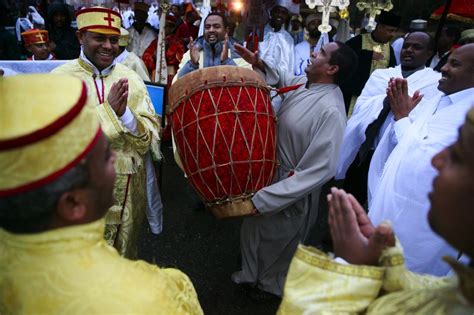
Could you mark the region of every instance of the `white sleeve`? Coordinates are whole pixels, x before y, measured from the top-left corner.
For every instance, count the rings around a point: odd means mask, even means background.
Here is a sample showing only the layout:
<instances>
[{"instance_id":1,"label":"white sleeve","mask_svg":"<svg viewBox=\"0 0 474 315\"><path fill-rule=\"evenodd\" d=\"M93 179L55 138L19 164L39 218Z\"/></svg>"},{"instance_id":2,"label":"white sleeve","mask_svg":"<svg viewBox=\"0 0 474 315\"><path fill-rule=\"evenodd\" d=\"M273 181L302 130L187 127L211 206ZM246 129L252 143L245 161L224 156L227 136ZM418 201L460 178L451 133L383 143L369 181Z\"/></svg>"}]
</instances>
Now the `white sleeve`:
<instances>
[{"instance_id":1,"label":"white sleeve","mask_svg":"<svg viewBox=\"0 0 474 315\"><path fill-rule=\"evenodd\" d=\"M126 110L122 116L120 116L120 119L127 129L129 129L133 134L137 134L137 121L135 117L128 107L126 107Z\"/></svg>"}]
</instances>

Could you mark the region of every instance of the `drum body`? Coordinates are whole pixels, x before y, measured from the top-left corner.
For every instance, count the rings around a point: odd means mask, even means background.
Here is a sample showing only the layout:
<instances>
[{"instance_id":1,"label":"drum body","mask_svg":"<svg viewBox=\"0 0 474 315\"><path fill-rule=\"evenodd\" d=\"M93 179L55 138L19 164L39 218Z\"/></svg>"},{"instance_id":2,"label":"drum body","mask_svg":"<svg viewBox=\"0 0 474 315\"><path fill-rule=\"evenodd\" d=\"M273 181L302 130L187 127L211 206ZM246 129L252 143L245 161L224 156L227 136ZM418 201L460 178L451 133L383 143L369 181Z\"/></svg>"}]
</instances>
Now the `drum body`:
<instances>
[{"instance_id":1,"label":"drum body","mask_svg":"<svg viewBox=\"0 0 474 315\"><path fill-rule=\"evenodd\" d=\"M249 69L233 66L219 66L197 70L182 77L172 86L169 93L171 126L176 147L186 175L192 186L204 201L213 214L219 218L248 215L254 210L250 199L255 192L271 183L276 169L276 120L272 107L268 89L263 79L255 72Z\"/></svg>"}]
</instances>

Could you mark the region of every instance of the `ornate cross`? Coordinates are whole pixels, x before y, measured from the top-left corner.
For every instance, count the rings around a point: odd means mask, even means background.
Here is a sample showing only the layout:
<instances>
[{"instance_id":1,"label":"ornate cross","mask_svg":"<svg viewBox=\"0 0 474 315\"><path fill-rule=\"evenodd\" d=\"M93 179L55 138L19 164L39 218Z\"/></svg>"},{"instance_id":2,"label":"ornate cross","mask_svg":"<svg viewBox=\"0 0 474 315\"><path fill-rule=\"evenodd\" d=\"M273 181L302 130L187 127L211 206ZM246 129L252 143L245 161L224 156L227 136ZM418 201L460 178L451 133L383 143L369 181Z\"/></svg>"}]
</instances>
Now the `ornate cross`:
<instances>
[{"instance_id":1,"label":"ornate cross","mask_svg":"<svg viewBox=\"0 0 474 315\"><path fill-rule=\"evenodd\" d=\"M38 42L45 42L45 41L44 37L42 33L38 33L37 35L36 33L36 38Z\"/></svg>"},{"instance_id":2,"label":"ornate cross","mask_svg":"<svg viewBox=\"0 0 474 315\"><path fill-rule=\"evenodd\" d=\"M365 12L369 14L369 20L367 26L365 27L368 32L371 32L375 27L375 17L380 14L382 10L387 11L391 10L393 7L393 3L392 5L391 0L372 0L370 1L361 1L356 4L357 8L361 11L367 11Z\"/></svg>"},{"instance_id":3,"label":"ornate cross","mask_svg":"<svg viewBox=\"0 0 474 315\"><path fill-rule=\"evenodd\" d=\"M349 0L306 0L306 3L310 9L314 9L317 5L318 9L318 12L322 12L322 22L318 29L321 33L328 33L333 28L329 24L330 13L335 12L337 6L341 10L345 9L349 6L350 2Z\"/></svg>"},{"instance_id":4,"label":"ornate cross","mask_svg":"<svg viewBox=\"0 0 474 315\"><path fill-rule=\"evenodd\" d=\"M114 17L113 19L111 13L107 13L108 16L103 18L105 19L104 20L108 22L108 26L112 26L112 22L116 21L115 20Z\"/></svg>"}]
</instances>

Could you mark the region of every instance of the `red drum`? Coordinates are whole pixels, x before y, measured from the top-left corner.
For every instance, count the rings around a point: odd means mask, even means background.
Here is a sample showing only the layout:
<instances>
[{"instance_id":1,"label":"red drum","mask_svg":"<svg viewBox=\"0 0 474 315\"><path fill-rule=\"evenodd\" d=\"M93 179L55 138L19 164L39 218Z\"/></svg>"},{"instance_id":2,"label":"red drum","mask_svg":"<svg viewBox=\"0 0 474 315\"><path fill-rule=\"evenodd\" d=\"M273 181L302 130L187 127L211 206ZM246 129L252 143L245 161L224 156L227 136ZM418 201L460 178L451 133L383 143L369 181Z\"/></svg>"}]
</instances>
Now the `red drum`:
<instances>
[{"instance_id":1,"label":"red drum","mask_svg":"<svg viewBox=\"0 0 474 315\"><path fill-rule=\"evenodd\" d=\"M205 202L207 206L216 217L220 218L250 215L254 211L250 199L255 192L271 183L276 169L276 120L269 96L269 90L264 80L254 70L233 66L219 66L200 69L184 76L173 84L169 92L171 126L177 150L185 172L192 186Z\"/></svg>"}]
</instances>

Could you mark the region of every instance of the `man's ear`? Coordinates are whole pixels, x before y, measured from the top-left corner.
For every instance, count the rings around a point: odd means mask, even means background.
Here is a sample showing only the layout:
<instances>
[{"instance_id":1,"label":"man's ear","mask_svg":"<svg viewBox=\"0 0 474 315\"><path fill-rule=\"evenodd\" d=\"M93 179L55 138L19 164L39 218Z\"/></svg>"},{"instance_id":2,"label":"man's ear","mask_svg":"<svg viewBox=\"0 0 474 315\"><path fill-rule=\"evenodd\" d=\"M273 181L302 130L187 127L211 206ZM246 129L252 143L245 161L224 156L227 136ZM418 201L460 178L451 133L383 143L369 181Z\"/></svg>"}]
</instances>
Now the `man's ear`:
<instances>
[{"instance_id":1,"label":"man's ear","mask_svg":"<svg viewBox=\"0 0 474 315\"><path fill-rule=\"evenodd\" d=\"M25 46L25 48L28 52L33 53L31 49L31 46L29 45L27 46Z\"/></svg>"},{"instance_id":2,"label":"man's ear","mask_svg":"<svg viewBox=\"0 0 474 315\"><path fill-rule=\"evenodd\" d=\"M85 33L80 31L76 31L76 36L81 45L83 45L83 41L84 39Z\"/></svg>"},{"instance_id":3,"label":"man's ear","mask_svg":"<svg viewBox=\"0 0 474 315\"><path fill-rule=\"evenodd\" d=\"M85 199L82 196L81 190L77 189L62 194L58 201L57 208L57 214L60 218L66 222L82 222L87 214L87 209L86 205L81 201Z\"/></svg>"},{"instance_id":4,"label":"man's ear","mask_svg":"<svg viewBox=\"0 0 474 315\"><path fill-rule=\"evenodd\" d=\"M331 65L327 68L326 72L327 74L332 76L336 74L339 70L339 66L337 65Z\"/></svg>"}]
</instances>

